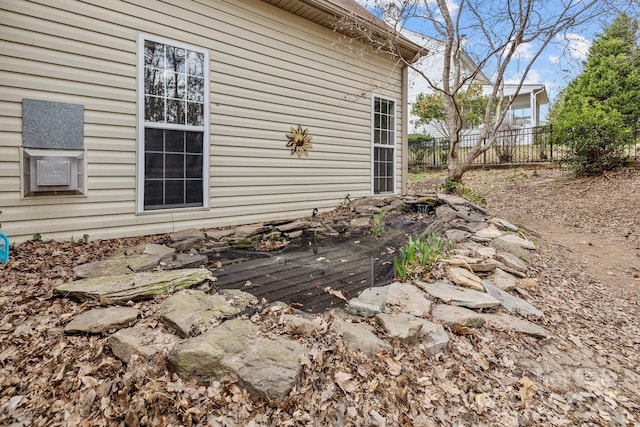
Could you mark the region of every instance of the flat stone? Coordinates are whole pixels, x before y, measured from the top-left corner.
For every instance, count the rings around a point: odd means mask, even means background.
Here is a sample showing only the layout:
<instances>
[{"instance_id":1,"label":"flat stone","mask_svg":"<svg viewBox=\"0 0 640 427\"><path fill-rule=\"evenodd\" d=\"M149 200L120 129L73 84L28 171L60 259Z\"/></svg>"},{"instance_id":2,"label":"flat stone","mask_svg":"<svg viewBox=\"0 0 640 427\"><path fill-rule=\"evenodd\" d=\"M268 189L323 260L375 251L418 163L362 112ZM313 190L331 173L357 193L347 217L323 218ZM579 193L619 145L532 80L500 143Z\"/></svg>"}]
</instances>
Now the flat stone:
<instances>
[{"instance_id":1,"label":"flat stone","mask_svg":"<svg viewBox=\"0 0 640 427\"><path fill-rule=\"evenodd\" d=\"M165 245L157 244L145 244L142 248L142 254L153 255L157 256L161 259L165 258L171 254L175 253L175 249L169 247Z\"/></svg>"},{"instance_id":2,"label":"flat stone","mask_svg":"<svg viewBox=\"0 0 640 427\"><path fill-rule=\"evenodd\" d=\"M253 224L241 226L236 227L234 234L236 238L249 238L272 230L272 226L267 226L261 223L257 224Z\"/></svg>"},{"instance_id":3,"label":"flat stone","mask_svg":"<svg viewBox=\"0 0 640 427\"><path fill-rule=\"evenodd\" d=\"M496 217L489 220L489 222L490 222L502 229L509 231L517 232L518 230L517 226L513 225L513 224L506 220L501 218Z\"/></svg>"},{"instance_id":4,"label":"flat stone","mask_svg":"<svg viewBox=\"0 0 640 427\"><path fill-rule=\"evenodd\" d=\"M506 234L505 233L505 232L497 229L495 226L490 226L488 227L483 229L475 233L475 236L483 238L490 238L492 239L500 237Z\"/></svg>"},{"instance_id":5,"label":"flat stone","mask_svg":"<svg viewBox=\"0 0 640 427\"><path fill-rule=\"evenodd\" d=\"M437 298L452 305L473 308L491 308L499 306L501 302L484 292L480 292L470 289L461 288L456 286L445 283L430 283L415 281L416 285L432 296Z\"/></svg>"},{"instance_id":6,"label":"flat stone","mask_svg":"<svg viewBox=\"0 0 640 427\"><path fill-rule=\"evenodd\" d=\"M174 248L178 251L183 252L187 252L193 250L198 250L204 246L204 238L195 237L178 241L172 242L168 244L170 247Z\"/></svg>"},{"instance_id":7,"label":"flat stone","mask_svg":"<svg viewBox=\"0 0 640 427\"><path fill-rule=\"evenodd\" d=\"M424 348L425 352L430 355L434 355L438 353L447 353L449 342L449 336L442 326L423 319L417 319L423 324L420 332L421 336L419 340L420 345Z\"/></svg>"},{"instance_id":8,"label":"flat stone","mask_svg":"<svg viewBox=\"0 0 640 427\"><path fill-rule=\"evenodd\" d=\"M216 229L208 230L205 232L205 236L209 239L218 241L230 236L232 236L235 232L236 231L232 228L229 228L225 229Z\"/></svg>"},{"instance_id":9,"label":"flat stone","mask_svg":"<svg viewBox=\"0 0 640 427\"><path fill-rule=\"evenodd\" d=\"M366 228L370 227L370 217L366 216L361 216L352 219L349 224L351 228Z\"/></svg>"},{"instance_id":10,"label":"flat stone","mask_svg":"<svg viewBox=\"0 0 640 427\"><path fill-rule=\"evenodd\" d=\"M108 303L125 303L130 300L148 299L198 285L208 280L210 274L207 269L201 268L197 269L190 269L136 273L103 277L87 278L67 283L54 288L54 293L61 296L75 298L81 300L95 300Z\"/></svg>"},{"instance_id":11,"label":"flat stone","mask_svg":"<svg viewBox=\"0 0 640 427\"><path fill-rule=\"evenodd\" d=\"M518 271L505 265L505 264L495 259L491 259L486 261L496 265L496 269L500 269L507 273L512 275L518 278L525 278L527 277L525 272Z\"/></svg>"},{"instance_id":12,"label":"flat stone","mask_svg":"<svg viewBox=\"0 0 640 427\"><path fill-rule=\"evenodd\" d=\"M91 333L98 334L108 332L114 330L132 326L137 320L139 313L138 309L127 307L111 307L107 308L96 308L83 313L77 316L65 326L64 331L67 333Z\"/></svg>"},{"instance_id":13,"label":"flat stone","mask_svg":"<svg viewBox=\"0 0 640 427\"><path fill-rule=\"evenodd\" d=\"M485 321L481 314L466 308L448 305L444 304L440 304L435 307L432 312L432 318L450 327L463 326L477 328L483 326Z\"/></svg>"},{"instance_id":14,"label":"flat stone","mask_svg":"<svg viewBox=\"0 0 640 427\"><path fill-rule=\"evenodd\" d=\"M166 260L160 262L160 266L165 270L170 270L192 268L196 268L205 266L208 262L208 256L200 254L184 253L178 253L164 259Z\"/></svg>"},{"instance_id":15,"label":"flat stone","mask_svg":"<svg viewBox=\"0 0 640 427\"><path fill-rule=\"evenodd\" d=\"M385 202L381 199L376 197L365 197L352 201L349 205L350 209L358 214L377 213L385 206Z\"/></svg>"},{"instance_id":16,"label":"flat stone","mask_svg":"<svg viewBox=\"0 0 640 427\"><path fill-rule=\"evenodd\" d=\"M437 193L437 199L442 202L444 202L450 205L465 205L470 203L465 199L459 196L443 193Z\"/></svg>"},{"instance_id":17,"label":"flat stone","mask_svg":"<svg viewBox=\"0 0 640 427\"><path fill-rule=\"evenodd\" d=\"M457 285L462 286L473 289L479 291L484 292L484 289L482 285L482 280L478 276L471 272L463 268L457 267L452 267L447 270L447 274L450 280L454 282Z\"/></svg>"},{"instance_id":18,"label":"flat stone","mask_svg":"<svg viewBox=\"0 0 640 427\"><path fill-rule=\"evenodd\" d=\"M106 276L118 275L145 271L149 271L155 268L163 257L155 254L140 254L129 256L119 256L89 263L80 265L73 268L74 278L78 279L92 278Z\"/></svg>"},{"instance_id":19,"label":"flat stone","mask_svg":"<svg viewBox=\"0 0 640 427\"><path fill-rule=\"evenodd\" d=\"M292 239L300 237L304 232L304 230L298 230L294 231L285 233L286 237Z\"/></svg>"},{"instance_id":20,"label":"flat stone","mask_svg":"<svg viewBox=\"0 0 640 427\"><path fill-rule=\"evenodd\" d=\"M487 293L500 301L502 307L511 313L517 313L524 316L528 316L528 315L539 318L545 315L538 309L526 301L513 295L490 284L491 283L484 282L483 284Z\"/></svg>"},{"instance_id":21,"label":"flat stone","mask_svg":"<svg viewBox=\"0 0 640 427\"><path fill-rule=\"evenodd\" d=\"M423 317L428 316L431 308L431 303L418 288L412 285L405 283L395 282L389 285L365 289L358 297L350 300L347 305L347 310L353 313L367 317L371 317L379 313L388 312L400 312Z\"/></svg>"},{"instance_id":22,"label":"flat stone","mask_svg":"<svg viewBox=\"0 0 640 427\"><path fill-rule=\"evenodd\" d=\"M463 255L455 255L446 261L449 265L457 267L467 267L471 269L474 273L477 272L485 273L494 271L496 269L496 265L491 263L486 263L477 258L470 257Z\"/></svg>"},{"instance_id":23,"label":"flat stone","mask_svg":"<svg viewBox=\"0 0 640 427\"><path fill-rule=\"evenodd\" d=\"M303 317L291 314L282 314L278 322L283 325L286 331L295 335L302 335L308 337L313 336L324 329L319 317L312 320L304 318Z\"/></svg>"},{"instance_id":24,"label":"flat stone","mask_svg":"<svg viewBox=\"0 0 640 427\"><path fill-rule=\"evenodd\" d=\"M234 319L225 322L219 326L197 337L176 345L169 355L168 364L170 369L182 376L194 378L204 383L219 380L228 373L237 376L239 385L245 388L255 397L277 402L285 399L295 384L302 370L300 359L305 352L305 348L297 342L277 335L270 336L260 333L259 327L248 320Z\"/></svg>"},{"instance_id":25,"label":"flat stone","mask_svg":"<svg viewBox=\"0 0 640 427\"><path fill-rule=\"evenodd\" d=\"M277 230L284 233L289 233L293 231L302 230L306 229L310 226L310 222L306 220L300 220L300 219L295 221L276 226Z\"/></svg>"},{"instance_id":26,"label":"flat stone","mask_svg":"<svg viewBox=\"0 0 640 427\"><path fill-rule=\"evenodd\" d=\"M446 223L455 220L458 216L457 211L448 205L440 205L436 207L436 218L441 221Z\"/></svg>"},{"instance_id":27,"label":"flat stone","mask_svg":"<svg viewBox=\"0 0 640 427\"><path fill-rule=\"evenodd\" d=\"M354 350L358 350L370 355L374 354L383 349L391 352L392 348L389 344L377 337L370 325L362 323L354 323L339 319L335 319L332 326L337 332L341 334L344 345L348 348Z\"/></svg>"},{"instance_id":28,"label":"flat stone","mask_svg":"<svg viewBox=\"0 0 640 427\"><path fill-rule=\"evenodd\" d=\"M457 213L457 217L462 219L468 223L484 222L485 218L485 215L477 210L476 207L468 203L467 205L459 205L453 206Z\"/></svg>"},{"instance_id":29,"label":"flat stone","mask_svg":"<svg viewBox=\"0 0 640 427\"><path fill-rule=\"evenodd\" d=\"M494 258L497 252L495 248L484 246L480 246L476 251L477 254L485 258Z\"/></svg>"},{"instance_id":30,"label":"flat stone","mask_svg":"<svg viewBox=\"0 0 640 427\"><path fill-rule=\"evenodd\" d=\"M444 232L444 236L449 240L456 243L461 242L467 239L471 236L470 232L458 229L449 229Z\"/></svg>"},{"instance_id":31,"label":"flat stone","mask_svg":"<svg viewBox=\"0 0 640 427\"><path fill-rule=\"evenodd\" d=\"M259 302L258 298L251 294L237 289L222 289L218 290L217 294L224 296L228 303L230 305L237 308L238 311L242 311L247 309L250 307L256 306Z\"/></svg>"},{"instance_id":32,"label":"flat stone","mask_svg":"<svg viewBox=\"0 0 640 427\"><path fill-rule=\"evenodd\" d=\"M382 313L376 315L375 318L387 335L392 338L398 338L401 342L408 343L414 343L416 342L422 328L422 324L417 317L402 313L398 314L388 314Z\"/></svg>"},{"instance_id":33,"label":"flat stone","mask_svg":"<svg viewBox=\"0 0 640 427\"><path fill-rule=\"evenodd\" d=\"M168 245L178 251L187 252L193 249L197 250L203 247L205 238L205 232L194 228L188 229L182 230L169 234L169 237L171 241Z\"/></svg>"},{"instance_id":34,"label":"flat stone","mask_svg":"<svg viewBox=\"0 0 640 427\"><path fill-rule=\"evenodd\" d=\"M515 277L499 268L496 268L492 275L484 279L483 284L488 283L504 291L514 290L518 283L518 278Z\"/></svg>"},{"instance_id":35,"label":"flat stone","mask_svg":"<svg viewBox=\"0 0 640 427\"><path fill-rule=\"evenodd\" d=\"M483 314L485 321L485 325L494 329L509 330L533 336L537 338L547 338L552 335L545 329L531 322L503 313L498 313L496 314Z\"/></svg>"},{"instance_id":36,"label":"flat stone","mask_svg":"<svg viewBox=\"0 0 640 427\"><path fill-rule=\"evenodd\" d=\"M168 353L178 340L178 337L172 334L165 333L155 328L150 327L147 325L137 325L130 328L122 329L113 334L108 338L107 343L113 354L119 359L128 364L130 359L134 354L142 357L148 359L159 353Z\"/></svg>"},{"instance_id":37,"label":"flat stone","mask_svg":"<svg viewBox=\"0 0 640 427\"><path fill-rule=\"evenodd\" d=\"M476 233L488 227L489 225L487 222L483 221L471 221L466 224L470 232L475 233Z\"/></svg>"},{"instance_id":38,"label":"flat stone","mask_svg":"<svg viewBox=\"0 0 640 427\"><path fill-rule=\"evenodd\" d=\"M516 256L530 264L531 259L529 251L535 248L531 242L513 235L506 235L493 240L490 244L500 252L506 252Z\"/></svg>"},{"instance_id":39,"label":"flat stone","mask_svg":"<svg viewBox=\"0 0 640 427\"><path fill-rule=\"evenodd\" d=\"M514 270L519 271L525 273L528 269L528 265L520 258L510 253L506 252L498 252L495 259L502 263L506 266Z\"/></svg>"},{"instance_id":40,"label":"flat stone","mask_svg":"<svg viewBox=\"0 0 640 427\"><path fill-rule=\"evenodd\" d=\"M215 294L210 295L198 290L183 290L167 298L160 306L160 319L167 328L176 332L179 336L184 337L197 335L212 327L215 321L237 313L238 309L230 305L224 296Z\"/></svg>"},{"instance_id":41,"label":"flat stone","mask_svg":"<svg viewBox=\"0 0 640 427\"><path fill-rule=\"evenodd\" d=\"M205 238L205 232L196 228L188 228L190 229L185 229L174 232L169 234L169 238L174 242L183 240L196 238L203 239Z\"/></svg>"}]
</instances>

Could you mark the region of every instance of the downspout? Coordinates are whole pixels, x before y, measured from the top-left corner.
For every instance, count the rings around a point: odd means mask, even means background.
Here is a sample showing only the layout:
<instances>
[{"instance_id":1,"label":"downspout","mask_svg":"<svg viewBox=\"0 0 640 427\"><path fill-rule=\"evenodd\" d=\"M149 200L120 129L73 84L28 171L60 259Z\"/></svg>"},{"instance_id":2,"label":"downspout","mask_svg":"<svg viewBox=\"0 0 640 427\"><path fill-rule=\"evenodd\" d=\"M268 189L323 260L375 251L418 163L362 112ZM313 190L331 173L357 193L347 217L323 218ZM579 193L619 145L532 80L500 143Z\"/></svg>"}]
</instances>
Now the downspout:
<instances>
[{"instance_id":1,"label":"downspout","mask_svg":"<svg viewBox=\"0 0 640 427\"><path fill-rule=\"evenodd\" d=\"M408 192L408 177L409 173L408 168L408 140L409 118L408 93L408 65L403 64L401 72L401 95L402 99L401 104L401 112L402 116L401 123L401 166L402 170L401 181L401 194L405 196Z\"/></svg>"},{"instance_id":2,"label":"downspout","mask_svg":"<svg viewBox=\"0 0 640 427\"><path fill-rule=\"evenodd\" d=\"M532 106L535 108L531 108L532 112L532 126L536 128L539 124L539 107L537 101L537 95L543 91L545 90L544 86L543 88L536 92L532 92L532 101L534 105Z\"/></svg>"}]
</instances>

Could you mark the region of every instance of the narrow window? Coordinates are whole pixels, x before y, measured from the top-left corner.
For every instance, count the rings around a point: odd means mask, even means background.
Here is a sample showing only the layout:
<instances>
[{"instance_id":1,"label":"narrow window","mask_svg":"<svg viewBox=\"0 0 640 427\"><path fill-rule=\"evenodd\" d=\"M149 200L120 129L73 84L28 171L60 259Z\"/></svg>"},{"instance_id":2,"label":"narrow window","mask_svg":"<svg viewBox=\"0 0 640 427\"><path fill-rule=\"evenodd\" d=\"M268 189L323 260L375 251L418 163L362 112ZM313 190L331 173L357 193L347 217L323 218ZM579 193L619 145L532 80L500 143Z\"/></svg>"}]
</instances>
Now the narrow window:
<instances>
[{"instance_id":1,"label":"narrow window","mask_svg":"<svg viewBox=\"0 0 640 427\"><path fill-rule=\"evenodd\" d=\"M372 117L373 121L372 130L373 170L372 174L373 178L373 194L394 193L395 189L395 142L396 138L395 133L395 101L390 99L375 96L373 100Z\"/></svg>"},{"instance_id":2,"label":"narrow window","mask_svg":"<svg viewBox=\"0 0 640 427\"><path fill-rule=\"evenodd\" d=\"M168 41L141 36L139 42L139 78L140 152L138 168L139 198L139 211L163 209L207 206L208 156L208 52Z\"/></svg>"}]
</instances>

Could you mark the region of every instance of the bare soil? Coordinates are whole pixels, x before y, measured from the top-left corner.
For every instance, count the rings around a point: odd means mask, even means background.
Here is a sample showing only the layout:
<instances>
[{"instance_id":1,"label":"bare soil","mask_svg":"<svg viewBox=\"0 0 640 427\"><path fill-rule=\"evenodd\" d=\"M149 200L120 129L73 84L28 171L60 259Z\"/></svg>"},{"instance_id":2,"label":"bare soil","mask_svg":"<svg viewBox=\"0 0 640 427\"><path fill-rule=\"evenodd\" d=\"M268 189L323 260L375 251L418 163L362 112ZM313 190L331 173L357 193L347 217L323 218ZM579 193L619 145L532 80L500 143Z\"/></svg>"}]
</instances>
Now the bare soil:
<instances>
[{"instance_id":1,"label":"bare soil","mask_svg":"<svg viewBox=\"0 0 640 427\"><path fill-rule=\"evenodd\" d=\"M293 336L309 350L300 379L284 403L254 401L230 377L204 384L184 380L168 372L163 359L122 363L111 354L104 336L65 335L63 328L73 317L97 305L53 296L52 287L70 280L73 266L108 256L119 249L140 243L141 238L88 242L26 242L12 249L10 262L0 268L0 425L18 426L188 426L205 425L238 426L536 426L640 426L640 314L638 282L640 230L639 205L640 171L625 171L598 178L578 179L563 170L519 171L521 170L472 172L464 177L472 189L486 198L488 211L529 229L537 245L528 279L522 282L520 293L546 315L538 324L551 331L552 338L543 340L504 331L477 329L450 331L449 353L430 357L418 345L395 342L393 352L369 356L346 349L339 336L330 330L316 336ZM279 313L268 312L255 315L250 319L271 333L289 334L278 323ZM134 304L142 311L142 321L157 322L159 300ZM417 193L441 184L444 175L431 175L412 186ZM145 240L162 240L160 235Z\"/></svg>"}]
</instances>

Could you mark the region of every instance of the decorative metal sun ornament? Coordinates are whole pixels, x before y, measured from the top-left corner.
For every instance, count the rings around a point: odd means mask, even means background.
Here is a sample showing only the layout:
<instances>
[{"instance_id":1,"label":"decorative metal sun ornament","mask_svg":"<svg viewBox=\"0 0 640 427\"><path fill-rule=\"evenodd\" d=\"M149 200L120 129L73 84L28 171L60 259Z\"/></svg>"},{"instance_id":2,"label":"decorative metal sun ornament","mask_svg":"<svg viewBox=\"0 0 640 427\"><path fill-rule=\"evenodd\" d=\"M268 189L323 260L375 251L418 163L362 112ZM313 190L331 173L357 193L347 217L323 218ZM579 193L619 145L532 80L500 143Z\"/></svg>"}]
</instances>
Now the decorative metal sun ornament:
<instances>
[{"instance_id":1,"label":"decorative metal sun ornament","mask_svg":"<svg viewBox=\"0 0 640 427\"><path fill-rule=\"evenodd\" d=\"M288 142L285 146L291 149L291 155L297 154L299 158L303 155L308 155L308 150L312 148L312 144L310 143L312 136L308 134L308 129L303 129L299 124L297 128L291 127L291 133L287 133Z\"/></svg>"}]
</instances>

